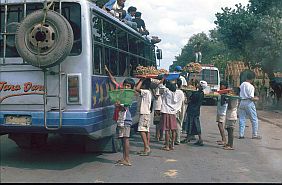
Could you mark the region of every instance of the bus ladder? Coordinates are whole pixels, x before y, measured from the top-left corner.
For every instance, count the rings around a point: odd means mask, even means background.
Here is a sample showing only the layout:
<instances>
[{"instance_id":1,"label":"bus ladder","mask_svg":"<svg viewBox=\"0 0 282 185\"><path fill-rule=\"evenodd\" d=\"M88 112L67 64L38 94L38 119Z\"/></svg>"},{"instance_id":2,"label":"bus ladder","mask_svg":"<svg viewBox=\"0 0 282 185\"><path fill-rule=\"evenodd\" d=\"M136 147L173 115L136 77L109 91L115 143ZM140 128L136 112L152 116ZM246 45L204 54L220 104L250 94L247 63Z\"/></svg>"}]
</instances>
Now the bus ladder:
<instances>
[{"instance_id":1,"label":"bus ladder","mask_svg":"<svg viewBox=\"0 0 282 185\"><path fill-rule=\"evenodd\" d=\"M50 95L48 94L47 85L47 73L49 72L48 69L45 69L43 70L44 74L44 92L45 92L43 96L44 106L44 127L48 130L55 131L53 130L58 130L62 128L62 114L64 110L61 106L61 97L62 99L61 93L62 79L62 75L64 75L66 74L61 71L61 64L59 64L59 72L52 73L52 75L58 75L59 77L59 87L58 91L59 91L57 95ZM49 98L58 98L58 102L59 108L58 106L59 114L59 123L58 127L49 127L47 124L47 113L54 109L47 110L47 99Z\"/></svg>"}]
</instances>

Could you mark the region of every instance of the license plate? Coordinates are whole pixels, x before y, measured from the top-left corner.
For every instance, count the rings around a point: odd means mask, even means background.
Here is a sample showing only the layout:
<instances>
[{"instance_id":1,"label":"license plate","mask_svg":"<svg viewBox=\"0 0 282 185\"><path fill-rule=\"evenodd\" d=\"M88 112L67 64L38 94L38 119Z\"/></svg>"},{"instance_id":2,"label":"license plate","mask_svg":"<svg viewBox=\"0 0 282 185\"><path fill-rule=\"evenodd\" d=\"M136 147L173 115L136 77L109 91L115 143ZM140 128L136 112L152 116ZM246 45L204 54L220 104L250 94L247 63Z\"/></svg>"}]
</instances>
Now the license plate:
<instances>
[{"instance_id":1,"label":"license plate","mask_svg":"<svg viewBox=\"0 0 282 185\"><path fill-rule=\"evenodd\" d=\"M31 125L31 116L6 116L5 119L5 124L20 125Z\"/></svg>"}]
</instances>

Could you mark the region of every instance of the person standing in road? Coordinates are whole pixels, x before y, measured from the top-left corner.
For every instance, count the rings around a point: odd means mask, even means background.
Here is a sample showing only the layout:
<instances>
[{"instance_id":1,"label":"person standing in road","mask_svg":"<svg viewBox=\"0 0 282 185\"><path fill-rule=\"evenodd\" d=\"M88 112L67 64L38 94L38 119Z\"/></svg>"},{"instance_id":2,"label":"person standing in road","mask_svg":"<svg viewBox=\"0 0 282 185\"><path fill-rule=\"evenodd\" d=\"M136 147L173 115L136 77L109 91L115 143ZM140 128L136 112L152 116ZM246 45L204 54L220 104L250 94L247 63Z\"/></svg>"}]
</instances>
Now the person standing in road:
<instances>
[{"instance_id":1,"label":"person standing in road","mask_svg":"<svg viewBox=\"0 0 282 185\"><path fill-rule=\"evenodd\" d=\"M187 103L187 99L184 93L181 89L182 85L182 81L179 77L177 80L177 90L176 90L179 94L181 98L182 99L180 99L182 103L181 105L181 109L177 112L176 116L177 120L177 125L178 127L176 136L176 140L175 145L179 145L181 142L182 124L183 126L184 118L186 113Z\"/></svg>"},{"instance_id":2,"label":"person standing in road","mask_svg":"<svg viewBox=\"0 0 282 185\"><path fill-rule=\"evenodd\" d=\"M113 119L116 121L117 125L116 131L117 129L118 138L122 140L123 148L123 159L116 161L117 164L121 165L130 166L132 165L130 161L129 155L130 141L129 143L131 124L132 126L132 117L128 106L123 106L119 103L121 102L116 102L115 105L115 109ZM122 84L118 84L107 67L108 66L105 66L105 70L108 74L111 81L111 82L115 84L116 88L121 89L134 89L135 83L134 79L129 78L125 79Z\"/></svg>"},{"instance_id":3,"label":"person standing in road","mask_svg":"<svg viewBox=\"0 0 282 185\"><path fill-rule=\"evenodd\" d=\"M237 120L237 113L238 103L238 99L232 98L227 98L227 99L228 104L226 114L225 129L227 130L228 136L228 143L224 145L224 148L222 149L229 150L234 150L233 145L234 134L234 130ZM239 90L237 90L233 92L235 93L233 94L238 95Z\"/></svg>"},{"instance_id":4,"label":"person standing in road","mask_svg":"<svg viewBox=\"0 0 282 185\"><path fill-rule=\"evenodd\" d=\"M226 113L228 104L227 103L224 95L220 95L222 96L219 96L219 99L217 103L217 113L216 122L218 123L218 127L220 132L221 138L222 140L221 141L217 141L218 145L222 145L226 144L226 139L224 131L224 125L226 118ZM221 81L220 84L220 90L223 90L228 88L228 85L226 81Z\"/></svg>"},{"instance_id":5,"label":"person standing in road","mask_svg":"<svg viewBox=\"0 0 282 185\"><path fill-rule=\"evenodd\" d=\"M166 151L173 150L174 150L174 146L176 137L177 125L176 115L181 109L183 98L183 92L177 91L177 89L176 84L171 82L167 80L166 83L166 87L162 96L162 101L161 114L162 112L161 118L161 122L162 128L165 133L165 146L161 149Z\"/></svg>"},{"instance_id":6,"label":"person standing in road","mask_svg":"<svg viewBox=\"0 0 282 185\"><path fill-rule=\"evenodd\" d=\"M255 89L252 83L255 77L255 73L248 73L246 77L246 81L241 84L240 89L240 96L241 100L239 108L239 139L244 139L244 136L246 124L246 116L250 117L250 118L252 125L252 139L261 139L262 137L258 135L258 120L255 103L254 102L259 100L259 98L255 96Z\"/></svg>"},{"instance_id":7,"label":"person standing in road","mask_svg":"<svg viewBox=\"0 0 282 185\"><path fill-rule=\"evenodd\" d=\"M185 77L180 74L180 77L179 77L182 82L182 86L187 86L188 84L187 83L187 79L186 81ZM175 68L175 72L177 72L181 73L182 71L182 67L180 66L176 66Z\"/></svg>"},{"instance_id":8,"label":"person standing in road","mask_svg":"<svg viewBox=\"0 0 282 185\"><path fill-rule=\"evenodd\" d=\"M186 119L188 127L187 130L187 138L192 135L198 135L199 139L194 145L204 146L203 141L201 135L200 114L200 109L204 98L204 94L203 90L207 87L207 82L205 81L200 81L199 84L197 84L198 91L191 93L193 94L189 97L189 101L187 111L187 119Z\"/></svg>"},{"instance_id":9,"label":"person standing in road","mask_svg":"<svg viewBox=\"0 0 282 185\"><path fill-rule=\"evenodd\" d=\"M138 133L139 131L144 145L144 150L137 153L141 156L148 156L150 153L151 152L149 144L150 142L150 125L151 119L150 121L151 115L151 108L152 94L150 90L151 81L152 80L148 78L146 79L142 79L137 83L136 88L135 90L140 93L141 98L140 111L140 116L138 126Z\"/></svg>"}]
</instances>

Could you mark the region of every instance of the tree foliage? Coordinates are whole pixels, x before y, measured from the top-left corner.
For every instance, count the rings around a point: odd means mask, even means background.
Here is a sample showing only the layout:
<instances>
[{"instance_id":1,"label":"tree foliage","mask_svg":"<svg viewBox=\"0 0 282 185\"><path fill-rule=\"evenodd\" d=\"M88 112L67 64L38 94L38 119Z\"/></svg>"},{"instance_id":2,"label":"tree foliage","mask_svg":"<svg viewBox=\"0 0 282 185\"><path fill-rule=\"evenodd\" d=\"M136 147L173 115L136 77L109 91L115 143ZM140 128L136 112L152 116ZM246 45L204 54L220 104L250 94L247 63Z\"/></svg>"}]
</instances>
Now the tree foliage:
<instances>
[{"instance_id":1,"label":"tree foliage","mask_svg":"<svg viewBox=\"0 0 282 185\"><path fill-rule=\"evenodd\" d=\"M217 27L213 30L210 30L210 35L208 36L203 33L193 35L183 49L180 55L176 57L176 61L173 65L185 65L190 62L194 61L193 46L197 41L201 41L203 45L202 53L203 55L202 62L215 64L222 72L226 66L226 62L230 60L242 60L250 66L260 66L272 78L274 70L278 70L282 71L282 0L249 0L249 4L246 6L242 6L241 4L237 4L235 9L227 8L229 7L222 8L222 13L217 13L215 23Z\"/></svg>"}]
</instances>

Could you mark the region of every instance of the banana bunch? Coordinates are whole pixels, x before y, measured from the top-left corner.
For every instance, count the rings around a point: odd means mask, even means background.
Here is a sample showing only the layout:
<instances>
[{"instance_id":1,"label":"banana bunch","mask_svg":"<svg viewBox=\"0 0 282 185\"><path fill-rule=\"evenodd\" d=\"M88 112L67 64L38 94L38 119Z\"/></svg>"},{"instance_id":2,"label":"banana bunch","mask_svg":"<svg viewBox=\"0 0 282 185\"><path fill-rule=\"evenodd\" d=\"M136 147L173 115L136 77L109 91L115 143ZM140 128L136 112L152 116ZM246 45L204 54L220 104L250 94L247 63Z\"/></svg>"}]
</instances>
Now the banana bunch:
<instances>
[{"instance_id":1,"label":"banana bunch","mask_svg":"<svg viewBox=\"0 0 282 185\"><path fill-rule=\"evenodd\" d=\"M200 73L202 69L202 68L201 64L197 63L190 63L186 65L183 69L183 71L190 73Z\"/></svg>"}]
</instances>

